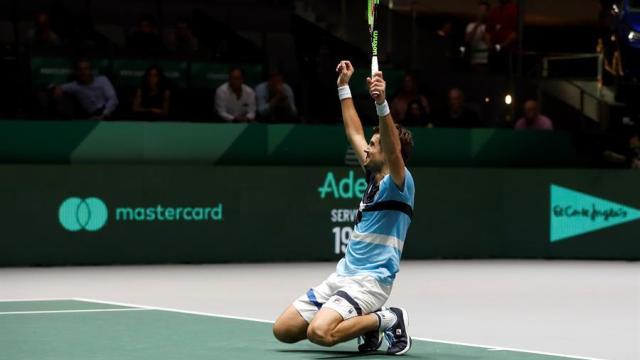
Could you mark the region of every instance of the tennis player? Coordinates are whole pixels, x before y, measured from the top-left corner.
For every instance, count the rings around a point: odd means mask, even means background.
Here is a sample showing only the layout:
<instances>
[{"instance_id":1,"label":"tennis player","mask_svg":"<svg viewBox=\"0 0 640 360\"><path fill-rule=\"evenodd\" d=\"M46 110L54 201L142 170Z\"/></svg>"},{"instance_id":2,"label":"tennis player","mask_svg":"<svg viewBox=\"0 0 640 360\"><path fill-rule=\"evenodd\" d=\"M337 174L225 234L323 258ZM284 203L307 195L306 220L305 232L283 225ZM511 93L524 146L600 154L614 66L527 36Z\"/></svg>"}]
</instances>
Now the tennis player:
<instances>
[{"instance_id":1,"label":"tennis player","mask_svg":"<svg viewBox=\"0 0 640 360\"><path fill-rule=\"evenodd\" d=\"M376 103L379 125L368 143L365 138L363 127L355 109L348 84L355 70L349 61L342 61L338 66L338 89L346 134L366 174L368 186L360 204L355 226L345 255L338 264L336 272L318 286L310 289L290 305L274 324L273 331L276 338L284 343L295 343L305 339L322 346L331 346L356 338L360 339L359 352L376 352L382 344L381 332L388 343L387 354L403 355L411 348L411 339L407 333L408 317L404 309L395 307L383 308L390 294L399 265L406 234L411 221L414 204L414 182L411 174L405 166L413 146L412 134L393 122L386 99L386 85L381 71L367 79L369 90Z\"/></svg>"}]
</instances>

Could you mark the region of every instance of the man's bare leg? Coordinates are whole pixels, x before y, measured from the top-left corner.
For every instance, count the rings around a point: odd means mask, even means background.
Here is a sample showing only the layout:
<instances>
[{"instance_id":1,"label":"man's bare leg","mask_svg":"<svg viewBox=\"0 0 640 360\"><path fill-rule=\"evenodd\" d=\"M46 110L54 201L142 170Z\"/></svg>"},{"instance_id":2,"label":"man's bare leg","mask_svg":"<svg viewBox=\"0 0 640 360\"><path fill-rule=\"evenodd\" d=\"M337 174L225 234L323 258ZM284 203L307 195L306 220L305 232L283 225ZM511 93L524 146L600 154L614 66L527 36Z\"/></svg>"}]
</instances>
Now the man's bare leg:
<instances>
[{"instance_id":1,"label":"man's bare leg","mask_svg":"<svg viewBox=\"0 0 640 360\"><path fill-rule=\"evenodd\" d=\"M307 338L314 343L323 346L332 346L355 338L368 332L378 329L379 325L379 320L375 314L371 314L355 317L345 321L339 313L332 309L328 308L322 308L313 319L307 330Z\"/></svg>"},{"instance_id":2,"label":"man's bare leg","mask_svg":"<svg viewBox=\"0 0 640 360\"><path fill-rule=\"evenodd\" d=\"M293 305L290 305L276 321L273 327L274 336L280 341L286 343L295 343L307 338L307 330L309 325L305 319L300 314Z\"/></svg>"}]
</instances>

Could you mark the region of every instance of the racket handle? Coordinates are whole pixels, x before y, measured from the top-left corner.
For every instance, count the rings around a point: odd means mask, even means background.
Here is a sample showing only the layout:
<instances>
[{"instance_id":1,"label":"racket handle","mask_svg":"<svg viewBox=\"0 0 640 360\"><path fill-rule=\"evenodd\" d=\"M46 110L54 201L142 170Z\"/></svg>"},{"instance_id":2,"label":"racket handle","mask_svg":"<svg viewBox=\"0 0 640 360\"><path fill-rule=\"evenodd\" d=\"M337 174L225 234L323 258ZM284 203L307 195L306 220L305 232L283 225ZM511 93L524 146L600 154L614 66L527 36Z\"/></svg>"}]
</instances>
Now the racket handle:
<instances>
[{"instance_id":1,"label":"racket handle","mask_svg":"<svg viewBox=\"0 0 640 360\"><path fill-rule=\"evenodd\" d=\"M371 77L373 78L374 75L379 71L379 67L378 58L377 56L372 56L371 67ZM374 97L380 95L376 92L373 93Z\"/></svg>"},{"instance_id":2,"label":"racket handle","mask_svg":"<svg viewBox=\"0 0 640 360\"><path fill-rule=\"evenodd\" d=\"M378 58L377 56L373 56L372 58L371 67L371 76L373 77L379 70Z\"/></svg>"}]
</instances>

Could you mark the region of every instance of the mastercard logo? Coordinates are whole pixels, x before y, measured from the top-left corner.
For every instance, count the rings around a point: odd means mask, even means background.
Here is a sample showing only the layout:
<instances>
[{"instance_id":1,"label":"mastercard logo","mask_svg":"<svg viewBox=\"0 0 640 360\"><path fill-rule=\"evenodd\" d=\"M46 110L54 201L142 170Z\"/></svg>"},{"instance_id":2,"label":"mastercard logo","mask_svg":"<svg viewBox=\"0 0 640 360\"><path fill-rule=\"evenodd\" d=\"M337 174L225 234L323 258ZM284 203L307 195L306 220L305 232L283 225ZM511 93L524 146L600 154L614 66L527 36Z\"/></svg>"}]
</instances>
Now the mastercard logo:
<instances>
[{"instance_id":1,"label":"mastercard logo","mask_svg":"<svg viewBox=\"0 0 640 360\"><path fill-rule=\"evenodd\" d=\"M99 230L104 227L108 219L108 209L106 205L101 199L94 197L84 199L76 197L72 197L63 201L58 212L58 218L60 223L63 228L71 232L84 231L94 232Z\"/></svg>"}]
</instances>

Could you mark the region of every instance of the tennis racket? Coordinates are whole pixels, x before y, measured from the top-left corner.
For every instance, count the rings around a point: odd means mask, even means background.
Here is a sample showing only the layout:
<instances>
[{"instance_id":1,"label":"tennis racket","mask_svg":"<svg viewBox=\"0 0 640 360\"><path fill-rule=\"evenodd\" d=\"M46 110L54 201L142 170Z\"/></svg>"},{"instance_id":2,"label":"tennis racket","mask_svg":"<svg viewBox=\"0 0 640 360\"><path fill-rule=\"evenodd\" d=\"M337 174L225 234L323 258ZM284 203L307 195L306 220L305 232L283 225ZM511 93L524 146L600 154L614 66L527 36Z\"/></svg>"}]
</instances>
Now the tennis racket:
<instances>
[{"instance_id":1,"label":"tennis racket","mask_svg":"<svg viewBox=\"0 0 640 360\"><path fill-rule=\"evenodd\" d=\"M378 56L378 38L379 32L376 26L376 19L380 0L368 0L367 14L368 24L371 41L372 54L371 55L371 77L373 78L374 74L379 71Z\"/></svg>"}]
</instances>

